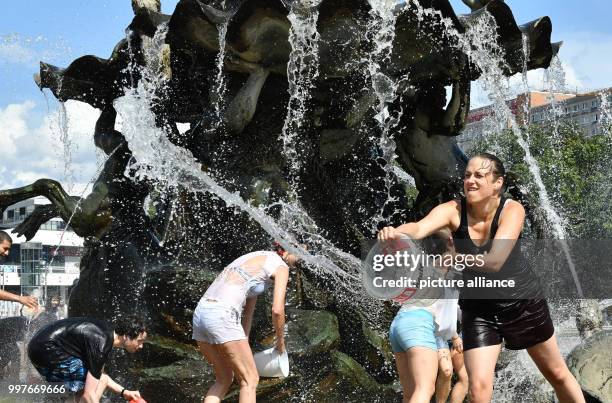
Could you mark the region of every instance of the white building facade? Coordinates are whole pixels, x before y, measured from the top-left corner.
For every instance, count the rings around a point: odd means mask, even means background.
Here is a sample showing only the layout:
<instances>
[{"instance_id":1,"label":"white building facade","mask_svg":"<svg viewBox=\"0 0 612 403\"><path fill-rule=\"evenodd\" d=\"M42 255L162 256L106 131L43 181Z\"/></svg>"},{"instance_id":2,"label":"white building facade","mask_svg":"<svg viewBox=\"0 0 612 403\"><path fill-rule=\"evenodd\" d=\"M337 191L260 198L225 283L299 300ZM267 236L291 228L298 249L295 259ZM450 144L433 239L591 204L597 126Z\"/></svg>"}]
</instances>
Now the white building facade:
<instances>
[{"instance_id":1,"label":"white building facade","mask_svg":"<svg viewBox=\"0 0 612 403\"><path fill-rule=\"evenodd\" d=\"M43 224L32 239L27 242L24 236L19 237L11 231L26 219L34 210L37 205L48 204L48 199L41 197L35 197L18 203L7 208L4 212L0 224L0 228L11 236L13 243L9 256L0 261L0 287L5 290L20 295L32 295L38 297L39 302L42 306L48 298L55 295L59 296L63 303L67 302L70 288L78 278L80 262L83 251L83 239L75 234L64 222L61 218L54 218ZM20 304L6 302L0 305L0 317L19 315Z\"/></svg>"}]
</instances>

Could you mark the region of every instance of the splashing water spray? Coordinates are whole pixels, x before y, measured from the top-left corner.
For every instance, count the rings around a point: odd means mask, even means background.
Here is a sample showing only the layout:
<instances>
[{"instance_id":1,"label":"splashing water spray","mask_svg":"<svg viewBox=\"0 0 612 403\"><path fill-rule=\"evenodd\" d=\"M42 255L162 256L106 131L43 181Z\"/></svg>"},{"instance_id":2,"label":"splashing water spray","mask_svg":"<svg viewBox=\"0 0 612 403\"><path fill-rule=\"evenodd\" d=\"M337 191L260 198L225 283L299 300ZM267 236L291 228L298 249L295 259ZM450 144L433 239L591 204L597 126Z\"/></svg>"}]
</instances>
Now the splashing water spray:
<instances>
[{"instance_id":1,"label":"splashing water spray","mask_svg":"<svg viewBox=\"0 0 612 403\"><path fill-rule=\"evenodd\" d=\"M230 192L218 184L208 173L204 172L189 150L177 146L170 141L163 129L156 126L154 114L150 107L157 99L155 89L164 87L165 77L155 70L155 63L148 63L142 74L142 78L136 87L126 89L125 95L115 100L114 106L123 122L122 132L129 144L134 158L133 164L126 168L126 175L135 180L151 179L163 183L169 188L183 188L194 193L211 193L223 200L228 205L247 213L254 220L273 238L282 243L287 249L309 264L309 268L335 280L343 289L345 295L339 296L356 304L365 315L374 319L383 304L364 294L361 285L361 261L352 255L341 251L323 237L315 233L310 235L314 243L319 244L321 252L308 252L294 246L299 244L293 234L303 232L305 227L311 231L316 228L311 220L301 207L294 204L284 205L282 225L266 214L263 208L254 207L236 192ZM167 29L160 27L158 32L160 40L152 42L161 45ZM157 54L151 47L151 55Z\"/></svg>"}]
</instances>

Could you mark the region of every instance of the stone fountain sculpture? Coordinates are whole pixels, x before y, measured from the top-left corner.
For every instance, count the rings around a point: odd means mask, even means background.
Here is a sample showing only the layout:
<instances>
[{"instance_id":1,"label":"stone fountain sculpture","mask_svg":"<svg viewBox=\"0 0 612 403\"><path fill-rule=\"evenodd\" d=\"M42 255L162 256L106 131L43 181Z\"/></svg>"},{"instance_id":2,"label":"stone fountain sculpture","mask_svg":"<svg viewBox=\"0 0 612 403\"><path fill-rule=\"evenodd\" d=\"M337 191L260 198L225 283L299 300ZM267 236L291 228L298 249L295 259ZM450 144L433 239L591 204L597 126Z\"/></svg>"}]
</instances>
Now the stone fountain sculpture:
<instances>
[{"instance_id":1,"label":"stone fountain sculpture","mask_svg":"<svg viewBox=\"0 0 612 403\"><path fill-rule=\"evenodd\" d=\"M274 203L291 195L298 200L327 238L340 248L358 256L361 241L375 237L371 219L379 214L378 225L393 224L426 213L433 205L456 195L466 158L456 144L469 110L470 83L482 74L455 42L479 18L493 18L497 26L495 42L504 50L503 74L509 76L527 69L547 68L560 45L550 43L551 23L547 16L519 27L504 1L464 1L472 8L471 14L457 16L448 0L419 0L420 7L434 12L421 15L413 0L395 5L394 36L380 72L397 83L394 97L386 103L386 111L398 119L386 134L396 143L397 162L385 160L379 140L382 130L377 95L365 63L375 47L367 31L375 0L224 0L180 0L172 15L161 14L159 1L132 0L135 17L107 60L89 55L76 59L65 69L42 63L36 81L40 88L49 88L59 101L79 100L101 110L93 142L109 157L89 196L82 199L68 195L56 181L44 178L22 188L0 191L0 210L20 200L37 195L46 196L53 204L39 207L16 231L30 239L46 220L59 215L86 241L79 282L71 293L70 314L110 317L134 306L135 297L146 305L157 333L188 341L191 311L217 269L241 253L268 246L271 237L245 213L238 214L217 197L178 188L169 193L160 191L159 181L129 175L134 158L129 143L115 126L115 100L139 83L152 39L160 27L167 29L164 46L159 51L160 68L167 79L152 108L158 123L173 144L187 149L220 185L256 205L269 206L266 212L275 217ZM334 370L323 371L312 379L336 381L349 372L371 391L394 394L389 385L392 361L382 339L354 314L329 319L329 344L300 356L315 366L333 347ZM296 166L290 162L281 138L290 99L287 67L292 55L290 12L297 15L317 12L317 72L307 87L309 92L302 120L294 126ZM294 304L331 310L341 309L325 289L325 280L304 274L296 290ZM394 163L413 177L420 194L414 205L409 205L403 185L388 167ZM189 347L171 348L166 344L156 352L172 351L183 360L193 355ZM219 63L226 90L218 94ZM348 342L337 339L354 331L361 335ZM176 123L190 123L189 130L180 132ZM523 51L523 38L528 39L528 52ZM451 100L446 101L446 88L450 88Z\"/></svg>"}]
</instances>

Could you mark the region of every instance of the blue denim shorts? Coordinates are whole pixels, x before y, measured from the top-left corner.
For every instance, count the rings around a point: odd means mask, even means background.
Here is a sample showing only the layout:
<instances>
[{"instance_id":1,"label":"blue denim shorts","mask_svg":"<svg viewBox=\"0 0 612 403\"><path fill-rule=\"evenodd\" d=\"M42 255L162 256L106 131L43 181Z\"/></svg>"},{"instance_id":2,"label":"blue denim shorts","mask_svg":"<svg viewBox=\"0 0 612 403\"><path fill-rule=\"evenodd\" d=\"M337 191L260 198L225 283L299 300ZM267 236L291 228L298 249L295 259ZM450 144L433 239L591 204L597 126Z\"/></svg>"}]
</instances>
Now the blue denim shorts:
<instances>
[{"instance_id":1,"label":"blue denim shorts","mask_svg":"<svg viewBox=\"0 0 612 403\"><path fill-rule=\"evenodd\" d=\"M76 357L71 357L59 363L60 364L53 368L40 367L34 364L34 366L39 373L45 378L47 382L62 382L69 392L76 393L84 389L87 374L87 370L84 366L82 360Z\"/></svg>"},{"instance_id":2,"label":"blue denim shorts","mask_svg":"<svg viewBox=\"0 0 612 403\"><path fill-rule=\"evenodd\" d=\"M403 311L399 312L394 319L391 325L389 333L390 340L393 352L403 352L413 347L425 347L437 351L438 349L435 332L434 316L428 311L424 309L415 309L417 310Z\"/></svg>"}]
</instances>

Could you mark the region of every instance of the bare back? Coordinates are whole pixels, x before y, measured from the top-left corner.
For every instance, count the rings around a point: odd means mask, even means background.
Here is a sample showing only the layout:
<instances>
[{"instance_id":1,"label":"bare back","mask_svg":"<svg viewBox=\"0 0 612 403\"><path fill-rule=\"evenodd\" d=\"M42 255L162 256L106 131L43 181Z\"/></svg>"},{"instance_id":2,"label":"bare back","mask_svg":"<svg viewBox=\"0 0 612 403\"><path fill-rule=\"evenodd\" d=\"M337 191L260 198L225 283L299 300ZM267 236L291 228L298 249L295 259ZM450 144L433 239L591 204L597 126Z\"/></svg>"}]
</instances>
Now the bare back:
<instances>
[{"instance_id":1,"label":"bare back","mask_svg":"<svg viewBox=\"0 0 612 403\"><path fill-rule=\"evenodd\" d=\"M218 276L205 293L203 298L220 302L233 307L241 312L247 297L258 295L262 293L279 266L287 266L284 262L276 253L267 251L257 251L241 256L228 265Z\"/></svg>"}]
</instances>

